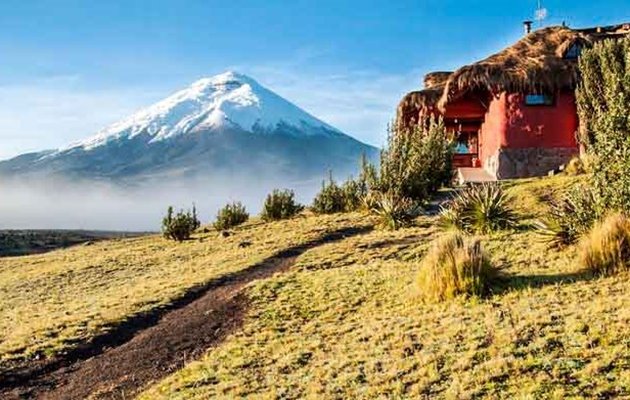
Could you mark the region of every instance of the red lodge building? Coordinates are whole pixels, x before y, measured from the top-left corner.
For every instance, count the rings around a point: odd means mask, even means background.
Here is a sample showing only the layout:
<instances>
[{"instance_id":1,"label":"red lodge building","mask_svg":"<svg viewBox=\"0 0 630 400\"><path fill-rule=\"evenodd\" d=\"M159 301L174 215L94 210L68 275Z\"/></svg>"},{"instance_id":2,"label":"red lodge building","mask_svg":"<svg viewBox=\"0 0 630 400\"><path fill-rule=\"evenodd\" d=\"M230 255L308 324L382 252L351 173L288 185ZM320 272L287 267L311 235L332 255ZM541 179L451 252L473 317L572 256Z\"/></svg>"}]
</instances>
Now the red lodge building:
<instances>
[{"instance_id":1,"label":"red lodge building","mask_svg":"<svg viewBox=\"0 0 630 400\"><path fill-rule=\"evenodd\" d=\"M550 27L530 32L531 22L525 22L526 36L513 45L481 61L465 66L454 72L435 72L427 74L424 80L424 89L407 94L399 104L396 121L402 128L424 123L430 115L442 117L448 130L453 133L457 141L453 162L455 168L477 168L490 180L544 175L566 163L579 152L578 140L579 122L576 106L575 90L579 80L578 60L581 50L599 40L621 37L630 34L630 24L584 29L573 29L563 26Z\"/></svg>"}]
</instances>

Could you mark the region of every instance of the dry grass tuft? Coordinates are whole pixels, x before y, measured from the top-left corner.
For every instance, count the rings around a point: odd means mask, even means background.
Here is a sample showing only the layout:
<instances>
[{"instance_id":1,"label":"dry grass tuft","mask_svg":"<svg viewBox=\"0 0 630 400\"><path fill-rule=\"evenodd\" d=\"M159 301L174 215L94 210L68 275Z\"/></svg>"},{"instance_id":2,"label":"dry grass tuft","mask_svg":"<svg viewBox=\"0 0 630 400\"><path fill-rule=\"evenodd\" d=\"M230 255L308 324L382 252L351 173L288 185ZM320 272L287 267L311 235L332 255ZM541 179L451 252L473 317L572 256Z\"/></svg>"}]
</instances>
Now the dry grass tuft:
<instances>
[{"instance_id":1,"label":"dry grass tuft","mask_svg":"<svg viewBox=\"0 0 630 400\"><path fill-rule=\"evenodd\" d=\"M586 269L598 275L612 275L630 269L630 219L621 213L616 213L609 216L594 227L589 235L583 240L581 249L580 260L581 265Z\"/></svg>"},{"instance_id":2,"label":"dry grass tuft","mask_svg":"<svg viewBox=\"0 0 630 400\"><path fill-rule=\"evenodd\" d=\"M565 171L566 175L571 176L577 176L586 173L586 168L584 163L581 157L575 156L577 157L572 158L566 166Z\"/></svg>"},{"instance_id":3,"label":"dry grass tuft","mask_svg":"<svg viewBox=\"0 0 630 400\"><path fill-rule=\"evenodd\" d=\"M495 276L496 271L481 247L481 243L477 240L465 241L461 234L455 233L439 239L430 250L424 260L417 279L418 284L422 297L429 302L435 302L447 300L460 295L469 295L476 296L481 295L487 290L489 282Z\"/></svg>"}]
</instances>

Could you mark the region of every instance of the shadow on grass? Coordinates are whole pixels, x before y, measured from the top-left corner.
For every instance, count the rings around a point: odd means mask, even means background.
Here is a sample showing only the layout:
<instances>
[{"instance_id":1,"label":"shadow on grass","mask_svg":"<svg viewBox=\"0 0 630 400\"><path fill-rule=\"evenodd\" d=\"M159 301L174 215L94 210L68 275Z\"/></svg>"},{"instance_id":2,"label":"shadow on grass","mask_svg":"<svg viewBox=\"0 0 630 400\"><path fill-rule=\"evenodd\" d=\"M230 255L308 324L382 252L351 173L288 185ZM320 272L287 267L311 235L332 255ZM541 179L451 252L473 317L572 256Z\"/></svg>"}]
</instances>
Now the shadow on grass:
<instances>
[{"instance_id":1,"label":"shadow on grass","mask_svg":"<svg viewBox=\"0 0 630 400\"><path fill-rule=\"evenodd\" d=\"M491 286L490 291L490 295L499 295L508 292L518 290L523 290L531 288L539 288L552 285L560 285L569 284L591 280L595 278L593 274L587 271L576 271L576 272L556 274L517 275L499 275Z\"/></svg>"},{"instance_id":2,"label":"shadow on grass","mask_svg":"<svg viewBox=\"0 0 630 400\"><path fill-rule=\"evenodd\" d=\"M185 308L211 291L231 285L244 284L268 277L277 272L281 272L292 267L297 257L309 250L324 244L339 241L354 236L370 232L374 227L366 225L364 226L344 228L328 232L313 240L280 251L258 263L238 271L226 274L201 285L190 288L178 298L165 305L159 306L145 312L130 316L125 320L109 326L102 327L102 333L86 341L76 343L63 354L47 359L17 361L12 365L4 365L0 371L0 399L13 388L28 391L40 391L53 388L54 382L48 379L57 371L72 370L73 364L101 355L127 343L140 333L157 325L168 314ZM28 398L35 397L27 394Z\"/></svg>"}]
</instances>

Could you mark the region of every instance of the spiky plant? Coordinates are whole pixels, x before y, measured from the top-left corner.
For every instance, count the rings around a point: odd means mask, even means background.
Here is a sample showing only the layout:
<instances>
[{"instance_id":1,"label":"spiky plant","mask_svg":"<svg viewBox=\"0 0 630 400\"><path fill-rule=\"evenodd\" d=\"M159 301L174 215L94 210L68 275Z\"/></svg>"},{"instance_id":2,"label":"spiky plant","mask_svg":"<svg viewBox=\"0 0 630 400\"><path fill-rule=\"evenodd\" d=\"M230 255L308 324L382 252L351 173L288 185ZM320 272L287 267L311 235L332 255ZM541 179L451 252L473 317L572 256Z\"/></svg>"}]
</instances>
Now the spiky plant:
<instances>
[{"instance_id":1,"label":"spiky plant","mask_svg":"<svg viewBox=\"0 0 630 400\"><path fill-rule=\"evenodd\" d=\"M545 217L536 221L534 224L540 236L553 247L561 247L573 244L584 234L589 231L593 224L602 214L602 207L595 191L588 187L581 185L574 187L567 192L558 200L551 202L549 211Z\"/></svg>"},{"instance_id":2,"label":"spiky plant","mask_svg":"<svg viewBox=\"0 0 630 400\"><path fill-rule=\"evenodd\" d=\"M422 209L418 203L411 199L400 195L393 191L385 192L372 191L366 198L364 202L371 212L380 219L379 227L386 230L395 230L409 226L420 213Z\"/></svg>"},{"instance_id":3,"label":"spiky plant","mask_svg":"<svg viewBox=\"0 0 630 400\"><path fill-rule=\"evenodd\" d=\"M454 228L470 233L478 233L485 234L512 227L516 225L517 217L509 205L510 199L499 184L493 183L486 183L470 186L457 192L450 201L440 208L440 221L443 227Z\"/></svg>"}]
</instances>

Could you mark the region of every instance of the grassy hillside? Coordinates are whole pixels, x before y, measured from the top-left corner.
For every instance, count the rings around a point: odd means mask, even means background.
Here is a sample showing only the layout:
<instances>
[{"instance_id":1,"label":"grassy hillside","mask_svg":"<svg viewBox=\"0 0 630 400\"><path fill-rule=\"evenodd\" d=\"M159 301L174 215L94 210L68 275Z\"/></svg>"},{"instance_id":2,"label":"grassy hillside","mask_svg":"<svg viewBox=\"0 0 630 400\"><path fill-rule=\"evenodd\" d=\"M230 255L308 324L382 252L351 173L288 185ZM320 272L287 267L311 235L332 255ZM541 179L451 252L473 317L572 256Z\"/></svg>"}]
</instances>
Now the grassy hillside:
<instances>
[{"instance_id":1,"label":"grassy hillside","mask_svg":"<svg viewBox=\"0 0 630 400\"><path fill-rule=\"evenodd\" d=\"M250 301L242 326L198 360L149 387L139 396L144 399L231 398L250 396L258 398L605 398L630 396L630 314L626 275L595 279L576 269L574 246L561 250L548 248L529 227L532 218L546 213L548 201L576 178L558 177L508 182L514 205L522 217L519 229L482 237L482 242L503 274L488 297L455 300L439 304L423 304L414 282L423 256L440 231L434 217L420 217L414 227L393 232L371 231L304 251L289 271L251 284L246 288ZM0 261L0 330L2 337L0 352L5 360L66 349L139 312L166 304L190 287L243 268L281 250L345 227L370 225L373 221L357 213L327 217L304 217L287 222L248 225L227 238L218 238L215 232L197 235L194 240L179 246L157 237L108 242L41 255ZM253 243L247 248L238 247L244 241Z\"/></svg>"},{"instance_id":2,"label":"grassy hillside","mask_svg":"<svg viewBox=\"0 0 630 400\"><path fill-rule=\"evenodd\" d=\"M304 243L334 229L364 224L359 218L341 215L321 218L297 218L288 222L266 224L254 223L239 228L238 234L221 238L215 231L199 234L193 240L180 244L168 241L157 235L147 237L101 242L40 255L0 259L0 371L8 367L9 361L24 360L54 355L85 341L134 315L167 305L191 288L252 265L281 250Z\"/></svg>"}]
</instances>

